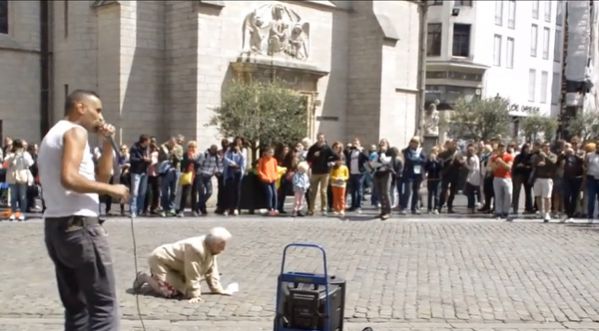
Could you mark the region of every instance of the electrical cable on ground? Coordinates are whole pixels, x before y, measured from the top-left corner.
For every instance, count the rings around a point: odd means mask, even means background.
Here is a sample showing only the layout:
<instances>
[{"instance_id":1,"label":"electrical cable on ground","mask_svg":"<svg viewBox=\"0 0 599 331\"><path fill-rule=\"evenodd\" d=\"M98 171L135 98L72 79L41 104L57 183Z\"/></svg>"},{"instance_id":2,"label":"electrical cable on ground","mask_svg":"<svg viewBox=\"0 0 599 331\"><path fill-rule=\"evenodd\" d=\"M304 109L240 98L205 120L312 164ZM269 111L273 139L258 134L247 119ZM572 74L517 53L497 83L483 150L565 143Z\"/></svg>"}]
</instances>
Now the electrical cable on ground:
<instances>
[{"instance_id":1,"label":"electrical cable on ground","mask_svg":"<svg viewBox=\"0 0 599 331\"><path fill-rule=\"evenodd\" d=\"M135 273L135 277L137 277L138 273L137 251L135 234L134 227L134 217L132 213L130 216L131 231L133 248L134 264ZM136 306L138 317L140 321L142 328L142 330L146 331L145 325L142 317L141 312L139 300L139 291L138 291L134 289L135 292Z\"/></svg>"}]
</instances>

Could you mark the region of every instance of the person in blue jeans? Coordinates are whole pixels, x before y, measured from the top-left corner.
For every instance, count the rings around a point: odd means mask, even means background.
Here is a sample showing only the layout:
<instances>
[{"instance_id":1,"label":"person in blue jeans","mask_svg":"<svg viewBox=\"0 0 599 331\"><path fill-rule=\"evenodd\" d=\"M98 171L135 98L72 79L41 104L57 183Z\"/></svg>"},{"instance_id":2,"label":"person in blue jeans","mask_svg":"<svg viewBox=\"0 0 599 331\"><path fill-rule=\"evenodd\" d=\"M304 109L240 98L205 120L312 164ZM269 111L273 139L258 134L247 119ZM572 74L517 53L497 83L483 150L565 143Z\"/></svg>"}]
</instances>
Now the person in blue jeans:
<instances>
[{"instance_id":1,"label":"person in blue jeans","mask_svg":"<svg viewBox=\"0 0 599 331\"><path fill-rule=\"evenodd\" d=\"M594 222L595 204L597 200L599 193L599 154L597 153L596 144L590 144L590 150L586 157L585 162L586 175L587 203L587 216L589 224Z\"/></svg>"},{"instance_id":2,"label":"person in blue jeans","mask_svg":"<svg viewBox=\"0 0 599 331\"><path fill-rule=\"evenodd\" d=\"M349 184L349 188L351 199L351 205L348 211L355 211L360 212L362 207L363 189L364 174L367 172L366 167L368 160L368 156L363 152L360 141L355 137L353 143L347 152L346 163L350 173Z\"/></svg>"},{"instance_id":3,"label":"person in blue jeans","mask_svg":"<svg viewBox=\"0 0 599 331\"><path fill-rule=\"evenodd\" d=\"M145 197L147 188L147 183L148 179L147 174L147 170L151 160L149 153L149 144L150 140L149 136L142 134L137 142L130 148L130 159L131 189L130 212L133 217L137 216L140 212L144 210Z\"/></svg>"},{"instance_id":4,"label":"person in blue jeans","mask_svg":"<svg viewBox=\"0 0 599 331\"><path fill-rule=\"evenodd\" d=\"M243 148L244 142L241 137L236 137L224 155L223 161L224 165L224 179L226 195L224 207L225 207L224 215L232 214L236 216L239 214L239 210L241 195L241 184L247 165L247 160L244 147Z\"/></svg>"},{"instance_id":5,"label":"person in blue jeans","mask_svg":"<svg viewBox=\"0 0 599 331\"><path fill-rule=\"evenodd\" d=\"M427 158L420 145L420 138L414 136L410 141L408 147L402 151L404 162L402 181L403 194L401 194L400 205L400 212L403 214L407 214L408 203L411 199L411 204L410 209L413 214L419 214L418 207L419 191L420 185L422 181L424 173L424 166Z\"/></svg>"},{"instance_id":6,"label":"person in blue jeans","mask_svg":"<svg viewBox=\"0 0 599 331\"><path fill-rule=\"evenodd\" d=\"M213 145L206 151L198 156L196 167L197 171L195 180L197 187L197 191L199 194L198 204L195 208L198 213L203 215L207 215L206 203L211 196L213 191L212 184L212 177L217 175L220 171L222 161L219 157L218 152L218 146Z\"/></svg>"}]
</instances>

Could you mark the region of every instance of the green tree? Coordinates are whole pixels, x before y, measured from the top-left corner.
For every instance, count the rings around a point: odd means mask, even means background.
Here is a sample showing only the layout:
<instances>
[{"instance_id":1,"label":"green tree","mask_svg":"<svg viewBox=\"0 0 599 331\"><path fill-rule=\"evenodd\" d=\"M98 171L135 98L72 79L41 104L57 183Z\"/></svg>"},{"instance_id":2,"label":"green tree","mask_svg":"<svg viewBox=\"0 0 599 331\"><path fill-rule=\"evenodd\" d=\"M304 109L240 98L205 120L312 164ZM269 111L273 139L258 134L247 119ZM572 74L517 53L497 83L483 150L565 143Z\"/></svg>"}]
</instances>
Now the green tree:
<instances>
[{"instance_id":1,"label":"green tree","mask_svg":"<svg viewBox=\"0 0 599 331\"><path fill-rule=\"evenodd\" d=\"M503 98L496 97L485 99L475 99L468 101L461 99L456 102L449 124L450 134L457 138L481 140L487 140L500 135L505 135L508 131L511 123L508 109L509 101Z\"/></svg>"},{"instance_id":2,"label":"green tree","mask_svg":"<svg viewBox=\"0 0 599 331\"><path fill-rule=\"evenodd\" d=\"M556 119L549 117L543 116L537 113L535 113L527 117L522 120L521 127L528 141L533 141L540 137L541 134L543 134L544 140L549 141L555 139L558 123Z\"/></svg>"},{"instance_id":3,"label":"green tree","mask_svg":"<svg viewBox=\"0 0 599 331\"><path fill-rule=\"evenodd\" d=\"M599 116L595 113L585 112L587 113L580 113L569 121L566 127L568 132L573 135L578 135L583 141L592 138L599 136Z\"/></svg>"},{"instance_id":4,"label":"green tree","mask_svg":"<svg viewBox=\"0 0 599 331\"><path fill-rule=\"evenodd\" d=\"M229 87L223 92L221 106L217 108L211 121L211 125L218 125L220 133L227 137L240 136L247 140L252 151L252 155L255 160L259 147L279 143L289 144L295 143L305 137L307 129L305 99L300 95L286 88L279 82L263 82L255 81L247 82L233 81Z\"/></svg>"}]
</instances>

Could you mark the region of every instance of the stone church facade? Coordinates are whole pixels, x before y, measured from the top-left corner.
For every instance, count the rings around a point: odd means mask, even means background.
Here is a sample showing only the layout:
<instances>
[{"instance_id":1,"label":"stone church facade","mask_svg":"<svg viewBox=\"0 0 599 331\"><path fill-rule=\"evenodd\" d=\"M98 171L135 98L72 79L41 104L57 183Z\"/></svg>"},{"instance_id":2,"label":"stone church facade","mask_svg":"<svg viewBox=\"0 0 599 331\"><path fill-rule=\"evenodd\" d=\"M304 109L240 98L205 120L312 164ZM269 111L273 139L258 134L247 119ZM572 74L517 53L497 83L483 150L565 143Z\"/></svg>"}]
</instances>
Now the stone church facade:
<instances>
[{"instance_id":1,"label":"stone church facade","mask_svg":"<svg viewBox=\"0 0 599 331\"><path fill-rule=\"evenodd\" d=\"M313 138L317 132L325 132L329 140L346 140L358 135L364 143L372 143L385 136L395 145L404 145L415 132L417 100L419 16L417 4L411 1L210 1L192 0L170 1L53 1L48 4L47 98L40 98L40 82L44 74L41 24L44 12L39 2L8 1L8 34L0 35L0 69L4 74L0 75L0 117L3 121L3 134L37 141L45 127L62 118L65 95L77 88L97 90L104 102L104 117L119 128L119 140L129 144L142 133L155 135L161 140L179 132L189 139L198 139L201 149L219 140L218 128L209 125L214 109L219 106L222 92L232 80L267 79L277 78L306 98L308 121L305 134ZM50 107L40 107L46 99Z\"/></svg>"}]
</instances>

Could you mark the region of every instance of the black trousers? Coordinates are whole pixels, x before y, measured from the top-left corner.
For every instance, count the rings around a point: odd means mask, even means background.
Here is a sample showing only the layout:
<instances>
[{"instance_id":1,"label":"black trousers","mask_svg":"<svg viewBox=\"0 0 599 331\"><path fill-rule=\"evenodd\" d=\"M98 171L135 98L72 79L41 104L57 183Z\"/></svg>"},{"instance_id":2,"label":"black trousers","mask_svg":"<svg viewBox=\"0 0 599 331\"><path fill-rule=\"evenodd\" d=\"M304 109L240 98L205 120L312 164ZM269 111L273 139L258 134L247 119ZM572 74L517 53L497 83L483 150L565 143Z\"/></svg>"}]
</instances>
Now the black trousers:
<instances>
[{"instance_id":1,"label":"black trousers","mask_svg":"<svg viewBox=\"0 0 599 331\"><path fill-rule=\"evenodd\" d=\"M54 263L60 297L65 309L65 331L92 330L110 331L119 329L118 303L116 299L115 282L111 257L106 232L97 219L77 216L45 219L45 241L49 255Z\"/></svg>"},{"instance_id":2,"label":"black trousers","mask_svg":"<svg viewBox=\"0 0 599 331\"><path fill-rule=\"evenodd\" d=\"M453 179L442 179L441 184L441 190L439 208L440 210L445 204L447 201L447 206L449 211L453 211L453 204L457 190L457 180Z\"/></svg>"}]
</instances>

